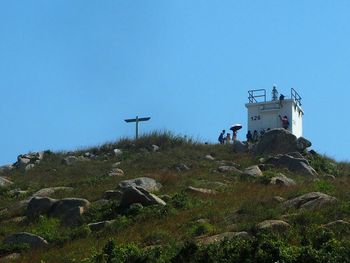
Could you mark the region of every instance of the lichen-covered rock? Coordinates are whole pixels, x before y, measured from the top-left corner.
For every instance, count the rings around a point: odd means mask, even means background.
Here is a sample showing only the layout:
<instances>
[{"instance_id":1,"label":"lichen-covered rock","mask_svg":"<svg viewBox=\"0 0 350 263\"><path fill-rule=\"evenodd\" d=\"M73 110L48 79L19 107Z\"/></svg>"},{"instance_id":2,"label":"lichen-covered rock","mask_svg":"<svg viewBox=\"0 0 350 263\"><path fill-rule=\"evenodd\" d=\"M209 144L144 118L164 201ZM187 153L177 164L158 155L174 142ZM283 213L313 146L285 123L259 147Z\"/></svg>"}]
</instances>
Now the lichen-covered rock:
<instances>
[{"instance_id":1,"label":"lichen-covered rock","mask_svg":"<svg viewBox=\"0 0 350 263\"><path fill-rule=\"evenodd\" d=\"M288 200L283 203L284 207L287 208L305 209L314 210L319 209L325 206L334 204L338 201L337 200L336 198L320 192L312 192L305 194L295 198Z\"/></svg>"},{"instance_id":2,"label":"lichen-covered rock","mask_svg":"<svg viewBox=\"0 0 350 263\"><path fill-rule=\"evenodd\" d=\"M47 197L34 197L30 199L30 200L27 207L26 215L30 220L38 218L41 215L46 215L50 212L52 207L57 201L56 199L52 199Z\"/></svg>"},{"instance_id":3,"label":"lichen-covered rock","mask_svg":"<svg viewBox=\"0 0 350 263\"><path fill-rule=\"evenodd\" d=\"M292 156L288 154L280 154L266 160L266 163L271 164L272 164L277 167L279 167L286 168L291 171L302 175L311 176L315 177L318 176L317 172L312 168L307 160L303 158L297 158Z\"/></svg>"},{"instance_id":4,"label":"lichen-covered rock","mask_svg":"<svg viewBox=\"0 0 350 263\"><path fill-rule=\"evenodd\" d=\"M258 155L280 154L284 154L290 152L294 152L296 151L303 152L306 148L311 146L311 142L310 142L304 138L297 139L292 133L285 129L279 128L281 129L273 129L265 133L260 139L258 143L254 146L253 152Z\"/></svg>"},{"instance_id":5,"label":"lichen-covered rock","mask_svg":"<svg viewBox=\"0 0 350 263\"><path fill-rule=\"evenodd\" d=\"M119 187L123 189L131 187L131 186L138 187L145 189L147 191L152 192L159 191L162 185L152 178L146 177L139 177L141 178L137 178L128 180L121 181L119 184Z\"/></svg>"},{"instance_id":6,"label":"lichen-covered rock","mask_svg":"<svg viewBox=\"0 0 350 263\"><path fill-rule=\"evenodd\" d=\"M120 207L127 208L131 205L135 203L139 203L144 206L155 205L166 205L166 203L161 199L155 195L150 193L146 190L144 188L132 186L130 186L124 189L123 190L123 194L122 198L120 202Z\"/></svg>"},{"instance_id":7,"label":"lichen-covered rock","mask_svg":"<svg viewBox=\"0 0 350 263\"><path fill-rule=\"evenodd\" d=\"M245 169L244 170L242 176L246 176L248 177L255 178L262 177L263 175L262 171L260 170L259 166L255 165L249 167Z\"/></svg>"},{"instance_id":8,"label":"lichen-covered rock","mask_svg":"<svg viewBox=\"0 0 350 263\"><path fill-rule=\"evenodd\" d=\"M272 184L282 186L295 186L296 184L296 182L292 179L291 179L280 173L279 176L278 176L271 178L270 184Z\"/></svg>"},{"instance_id":9,"label":"lichen-covered rock","mask_svg":"<svg viewBox=\"0 0 350 263\"><path fill-rule=\"evenodd\" d=\"M65 217L68 212L72 209L78 207L83 207L81 208L86 209L90 206L90 202L88 200L80 198L65 198L63 199L57 200L53 205L49 213L50 216L61 218Z\"/></svg>"}]
</instances>

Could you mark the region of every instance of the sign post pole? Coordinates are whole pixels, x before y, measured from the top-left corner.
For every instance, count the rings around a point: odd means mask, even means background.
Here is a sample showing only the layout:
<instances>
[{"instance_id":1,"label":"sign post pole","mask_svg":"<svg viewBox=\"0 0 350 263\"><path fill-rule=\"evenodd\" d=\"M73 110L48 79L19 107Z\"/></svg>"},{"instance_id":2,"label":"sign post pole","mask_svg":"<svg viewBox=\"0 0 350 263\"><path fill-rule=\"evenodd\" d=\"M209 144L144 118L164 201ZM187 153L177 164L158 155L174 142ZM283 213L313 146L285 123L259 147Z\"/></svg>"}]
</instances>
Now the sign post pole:
<instances>
[{"instance_id":1,"label":"sign post pole","mask_svg":"<svg viewBox=\"0 0 350 263\"><path fill-rule=\"evenodd\" d=\"M136 132L135 139L137 140L139 136L138 137L139 131L139 122L146 121L150 120L151 117L147 117L139 118L137 115L135 119L125 119L124 121L128 123L133 122L135 122L136 126Z\"/></svg>"}]
</instances>

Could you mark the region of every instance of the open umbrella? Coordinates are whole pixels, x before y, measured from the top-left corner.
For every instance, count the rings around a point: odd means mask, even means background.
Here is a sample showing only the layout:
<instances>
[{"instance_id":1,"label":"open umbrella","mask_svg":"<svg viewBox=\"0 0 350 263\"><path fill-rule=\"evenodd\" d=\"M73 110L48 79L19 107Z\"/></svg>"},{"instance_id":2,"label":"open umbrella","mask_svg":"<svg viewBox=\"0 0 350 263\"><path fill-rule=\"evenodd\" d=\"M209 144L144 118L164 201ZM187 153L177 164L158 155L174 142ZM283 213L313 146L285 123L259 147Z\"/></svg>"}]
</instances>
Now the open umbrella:
<instances>
[{"instance_id":1,"label":"open umbrella","mask_svg":"<svg viewBox=\"0 0 350 263\"><path fill-rule=\"evenodd\" d=\"M230 130L235 131L237 131L241 129L242 127L242 125L240 124L235 124L231 126Z\"/></svg>"}]
</instances>

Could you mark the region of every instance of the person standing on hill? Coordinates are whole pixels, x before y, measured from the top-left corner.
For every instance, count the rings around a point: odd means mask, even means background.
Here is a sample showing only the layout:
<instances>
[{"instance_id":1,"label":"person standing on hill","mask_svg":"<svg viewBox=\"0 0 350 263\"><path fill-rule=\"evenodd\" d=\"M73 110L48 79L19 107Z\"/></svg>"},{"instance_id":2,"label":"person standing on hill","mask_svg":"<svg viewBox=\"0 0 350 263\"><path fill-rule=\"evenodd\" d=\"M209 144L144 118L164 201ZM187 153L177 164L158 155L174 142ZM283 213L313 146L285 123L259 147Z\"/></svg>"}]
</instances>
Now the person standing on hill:
<instances>
[{"instance_id":1,"label":"person standing on hill","mask_svg":"<svg viewBox=\"0 0 350 263\"><path fill-rule=\"evenodd\" d=\"M224 144L224 140L225 130L222 130L222 131L219 136L218 139L218 140L220 144Z\"/></svg>"},{"instance_id":2,"label":"person standing on hill","mask_svg":"<svg viewBox=\"0 0 350 263\"><path fill-rule=\"evenodd\" d=\"M230 133L227 133L226 140L226 144L230 144L231 140L231 136Z\"/></svg>"}]
</instances>

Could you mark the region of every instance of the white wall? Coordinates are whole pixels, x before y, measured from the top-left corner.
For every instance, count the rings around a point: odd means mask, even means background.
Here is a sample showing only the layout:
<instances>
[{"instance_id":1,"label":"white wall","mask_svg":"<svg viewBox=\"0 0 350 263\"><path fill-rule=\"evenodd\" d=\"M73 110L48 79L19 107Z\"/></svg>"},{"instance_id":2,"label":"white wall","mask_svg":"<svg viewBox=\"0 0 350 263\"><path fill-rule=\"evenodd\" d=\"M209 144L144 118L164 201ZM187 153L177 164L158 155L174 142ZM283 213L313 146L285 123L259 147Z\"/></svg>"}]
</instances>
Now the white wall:
<instances>
[{"instance_id":1,"label":"white wall","mask_svg":"<svg viewBox=\"0 0 350 263\"><path fill-rule=\"evenodd\" d=\"M289 129L288 130L298 137L302 136L302 117L303 113L301 107L297 106L294 100L290 99L283 101L283 107L280 108L279 101L272 101L256 103L250 103L246 104L248 112L248 129L253 133L256 129L259 133L262 129L267 130L269 127L270 129L277 128L283 128L280 120L279 115L283 116L286 115L290 123ZM301 112L301 114L298 113Z\"/></svg>"}]
</instances>

